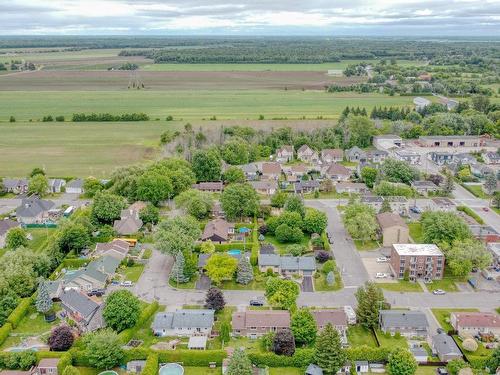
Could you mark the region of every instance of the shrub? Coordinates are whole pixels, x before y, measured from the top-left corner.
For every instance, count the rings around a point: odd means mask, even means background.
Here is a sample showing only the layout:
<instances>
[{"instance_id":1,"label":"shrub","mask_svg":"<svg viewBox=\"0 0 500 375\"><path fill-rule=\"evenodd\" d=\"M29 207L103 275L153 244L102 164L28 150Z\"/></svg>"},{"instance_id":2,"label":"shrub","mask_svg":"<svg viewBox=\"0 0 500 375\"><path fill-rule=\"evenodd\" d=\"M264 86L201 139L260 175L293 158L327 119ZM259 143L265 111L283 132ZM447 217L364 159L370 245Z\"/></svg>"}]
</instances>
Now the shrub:
<instances>
[{"instance_id":1,"label":"shrub","mask_svg":"<svg viewBox=\"0 0 500 375\"><path fill-rule=\"evenodd\" d=\"M335 270L336 266L334 261L333 260L329 260L325 262L322 267L322 271L324 274L328 274L330 272Z\"/></svg>"},{"instance_id":2,"label":"shrub","mask_svg":"<svg viewBox=\"0 0 500 375\"><path fill-rule=\"evenodd\" d=\"M57 116L56 115L55 120L58 122L63 122L65 121L65 117L61 115Z\"/></svg>"},{"instance_id":3,"label":"shrub","mask_svg":"<svg viewBox=\"0 0 500 375\"><path fill-rule=\"evenodd\" d=\"M280 242L299 242L303 237L303 233L301 229L297 227L291 227L286 224L281 224L276 228L275 233L276 239Z\"/></svg>"},{"instance_id":4,"label":"shrub","mask_svg":"<svg viewBox=\"0 0 500 375\"><path fill-rule=\"evenodd\" d=\"M475 339L471 338L466 338L462 343L463 348L467 351L471 352L475 352L478 348L478 344Z\"/></svg>"},{"instance_id":5,"label":"shrub","mask_svg":"<svg viewBox=\"0 0 500 375\"><path fill-rule=\"evenodd\" d=\"M66 352L61 356L57 366L58 370L58 373L61 374L63 373L67 366L71 366L73 361L72 355L70 352Z\"/></svg>"},{"instance_id":6,"label":"shrub","mask_svg":"<svg viewBox=\"0 0 500 375\"><path fill-rule=\"evenodd\" d=\"M252 352L248 353L250 359L253 364L259 367L295 367L304 368L308 366L312 361L314 356L314 349L297 349L292 356L280 356L273 353L257 352Z\"/></svg>"},{"instance_id":7,"label":"shrub","mask_svg":"<svg viewBox=\"0 0 500 375\"><path fill-rule=\"evenodd\" d=\"M153 353L149 354L146 360L146 362L141 374L144 375L157 375L158 373L158 354L153 352Z\"/></svg>"},{"instance_id":8,"label":"shrub","mask_svg":"<svg viewBox=\"0 0 500 375\"><path fill-rule=\"evenodd\" d=\"M14 328L15 329L23 318L25 317L32 302L32 298L30 297L26 297L28 298L23 298L16 308L13 310L7 319L7 322L11 323L13 329Z\"/></svg>"},{"instance_id":9,"label":"shrub","mask_svg":"<svg viewBox=\"0 0 500 375\"><path fill-rule=\"evenodd\" d=\"M318 251L316 255L316 260L320 263L324 263L329 260L331 259L331 255L329 252L325 251Z\"/></svg>"},{"instance_id":10,"label":"shrub","mask_svg":"<svg viewBox=\"0 0 500 375\"><path fill-rule=\"evenodd\" d=\"M73 345L74 339L73 330L68 326L60 325L62 326L55 327L52 331L48 340L48 345L52 351L66 351Z\"/></svg>"},{"instance_id":11,"label":"shrub","mask_svg":"<svg viewBox=\"0 0 500 375\"><path fill-rule=\"evenodd\" d=\"M121 341L125 344L129 342L140 328L149 320L158 309L160 304L156 301L144 308L142 310L135 326L124 330L118 335Z\"/></svg>"},{"instance_id":12,"label":"shrub","mask_svg":"<svg viewBox=\"0 0 500 375\"><path fill-rule=\"evenodd\" d=\"M356 361L363 360L377 362L382 362L387 361L390 352L390 348L384 347L376 347L376 348L363 345L364 346L351 347L346 349L348 357L351 361Z\"/></svg>"},{"instance_id":13,"label":"shrub","mask_svg":"<svg viewBox=\"0 0 500 375\"><path fill-rule=\"evenodd\" d=\"M2 345L8 337L11 331L12 331L12 327L11 323L6 323L1 327L0 328L0 345Z\"/></svg>"}]
</instances>

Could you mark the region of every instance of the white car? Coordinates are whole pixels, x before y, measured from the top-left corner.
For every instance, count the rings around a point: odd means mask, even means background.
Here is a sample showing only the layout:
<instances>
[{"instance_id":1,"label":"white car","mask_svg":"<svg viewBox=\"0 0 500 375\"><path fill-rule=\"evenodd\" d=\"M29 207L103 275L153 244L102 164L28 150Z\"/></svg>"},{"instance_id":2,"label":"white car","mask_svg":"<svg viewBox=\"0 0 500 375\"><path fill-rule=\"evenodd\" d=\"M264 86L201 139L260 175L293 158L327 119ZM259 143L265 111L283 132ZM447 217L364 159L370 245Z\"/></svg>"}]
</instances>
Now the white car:
<instances>
[{"instance_id":1,"label":"white car","mask_svg":"<svg viewBox=\"0 0 500 375\"><path fill-rule=\"evenodd\" d=\"M127 287L131 287L133 285L132 281L123 281L121 284L122 286Z\"/></svg>"},{"instance_id":2,"label":"white car","mask_svg":"<svg viewBox=\"0 0 500 375\"><path fill-rule=\"evenodd\" d=\"M435 295L443 295L447 293L445 291L440 289L437 289L432 292Z\"/></svg>"},{"instance_id":3,"label":"white car","mask_svg":"<svg viewBox=\"0 0 500 375\"><path fill-rule=\"evenodd\" d=\"M374 277L379 278L386 278L388 275L385 273L376 273L376 276Z\"/></svg>"},{"instance_id":4,"label":"white car","mask_svg":"<svg viewBox=\"0 0 500 375\"><path fill-rule=\"evenodd\" d=\"M388 261L388 258L384 256L380 257L379 257L376 259L377 263L383 263Z\"/></svg>"}]
</instances>

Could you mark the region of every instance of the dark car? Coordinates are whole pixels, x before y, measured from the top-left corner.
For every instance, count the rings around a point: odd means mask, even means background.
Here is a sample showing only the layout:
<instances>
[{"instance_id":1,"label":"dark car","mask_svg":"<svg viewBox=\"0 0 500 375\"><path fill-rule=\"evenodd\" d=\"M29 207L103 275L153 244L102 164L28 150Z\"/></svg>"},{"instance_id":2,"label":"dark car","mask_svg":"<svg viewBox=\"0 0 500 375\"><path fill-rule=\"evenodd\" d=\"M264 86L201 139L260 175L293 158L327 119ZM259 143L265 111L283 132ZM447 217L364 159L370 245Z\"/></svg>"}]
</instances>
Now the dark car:
<instances>
[{"instance_id":1,"label":"dark car","mask_svg":"<svg viewBox=\"0 0 500 375\"><path fill-rule=\"evenodd\" d=\"M258 300L254 299L252 299L251 301L250 299L249 305L252 306L262 306L264 305L263 301Z\"/></svg>"},{"instance_id":2,"label":"dark car","mask_svg":"<svg viewBox=\"0 0 500 375\"><path fill-rule=\"evenodd\" d=\"M94 296L101 297L105 294L105 290L101 289L95 289L97 290L93 290L89 292L88 291L88 296Z\"/></svg>"}]
</instances>

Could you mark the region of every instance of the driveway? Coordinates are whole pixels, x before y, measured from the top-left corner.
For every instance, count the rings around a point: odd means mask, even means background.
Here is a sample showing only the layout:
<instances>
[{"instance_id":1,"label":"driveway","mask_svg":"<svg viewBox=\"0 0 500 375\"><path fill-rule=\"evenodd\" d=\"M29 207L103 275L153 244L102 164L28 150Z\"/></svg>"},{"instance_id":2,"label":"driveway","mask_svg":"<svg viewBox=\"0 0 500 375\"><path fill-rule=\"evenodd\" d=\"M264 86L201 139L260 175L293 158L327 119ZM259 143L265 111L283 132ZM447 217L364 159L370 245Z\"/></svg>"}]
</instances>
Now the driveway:
<instances>
[{"instance_id":1,"label":"driveway","mask_svg":"<svg viewBox=\"0 0 500 375\"><path fill-rule=\"evenodd\" d=\"M304 276L303 279L301 286L302 293L303 292L314 292L314 286L313 281L311 276Z\"/></svg>"},{"instance_id":2,"label":"driveway","mask_svg":"<svg viewBox=\"0 0 500 375\"><path fill-rule=\"evenodd\" d=\"M196 290L208 290L211 286L211 279L206 275L204 274L203 273L197 281L195 287Z\"/></svg>"}]
</instances>

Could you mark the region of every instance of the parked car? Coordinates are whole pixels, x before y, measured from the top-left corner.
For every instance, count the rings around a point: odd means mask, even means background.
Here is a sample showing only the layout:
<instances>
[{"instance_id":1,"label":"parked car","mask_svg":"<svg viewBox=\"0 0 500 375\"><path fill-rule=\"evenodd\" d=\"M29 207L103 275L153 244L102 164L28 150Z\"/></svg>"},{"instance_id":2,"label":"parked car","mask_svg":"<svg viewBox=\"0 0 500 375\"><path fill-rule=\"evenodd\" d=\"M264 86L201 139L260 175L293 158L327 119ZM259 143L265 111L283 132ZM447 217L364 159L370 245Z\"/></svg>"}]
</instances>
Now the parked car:
<instances>
[{"instance_id":1,"label":"parked car","mask_svg":"<svg viewBox=\"0 0 500 375\"><path fill-rule=\"evenodd\" d=\"M105 290L103 289L96 289L91 291L87 294L90 298L90 296L94 296L101 297L105 294Z\"/></svg>"},{"instance_id":2,"label":"parked car","mask_svg":"<svg viewBox=\"0 0 500 375\"><path fill-rule=\"evenodd\" d=\"M376 259L377 263L383 263L388 261L388 258L384 256L380 257L379 257Z\"/></svg>"},{"instance_id":3,"label":"parked car","mask_svg":"<svg viewBox=\"0 0 500 375\"><path fill-rule=\"evenodd\" d=\"M121 286L128 287L134 286L133 285L132 281L130 281L126 280L128 281L123 281L121 284Z\"/></svg>"},{"instance_id":4,"label":"parked car","mask_svg":"<svg viewBox=\"0 0 500 375\"><path fill-rule=\"evenodd\" d=\"M439 375L448 375L448 373L447 369L443 367L440 367L436 369L436 374Z\"/></svg>"},{"instance_id":5,"label":"parked car","mask_svg":"<svg viewBox=\"0 0 500 375\"><path fill-rule=\"evenodd\" d=\"M483 211L488 212L489 210L489 208L487 207L483 207Z\"/></svg>"},{"instance_id":6,"label":"parked car","mask_svg":"<svg viewBox=\"0 0 500 375\"><path fill-rule=\"evenodd\" d=\"M488 270L484 269L481 273L483 277L487 280L493 280L493 276Z\"/></svg>"},{"instance_id":7,"label":"parked car","mask_svg":"<svg viewBox=\"0 0 500 375\"><path fill-rule=\"evenodd\" d=\"M439 289L435 289L432 293L435 295L443 295L447 293L443 290Z\"/></svg>"},{"instance_id":8,"label":"parked car","mask_svg":"<svg viewBox=\"0 0 500 375\"><path fill-rule=\"evenodd\" d=\"M418 214L422 213L422 211L419 207L415 206L412 206L410 209L411 212Z\"/></svg>"},{"instance_id":9,"label":"parked car","mask_svg":"<svg viewBox=\"0 0 500 375\"><path fill-rule=\"evenodd\" d=\"M262 306L264 305L263 301L255 299L253 299L249 301L249 305L252 306Z\"/></svg>"},{"instance_id":10,"label":"parked car","mask_svg":"<svg viewBox=\"0 0 500 375\"><path fill-rule=\"evenodd\" d=\"M389 276L385 273L376 273L376 276L374 277L379 278L385 278Z\"/></svg>"}]
</instances>

